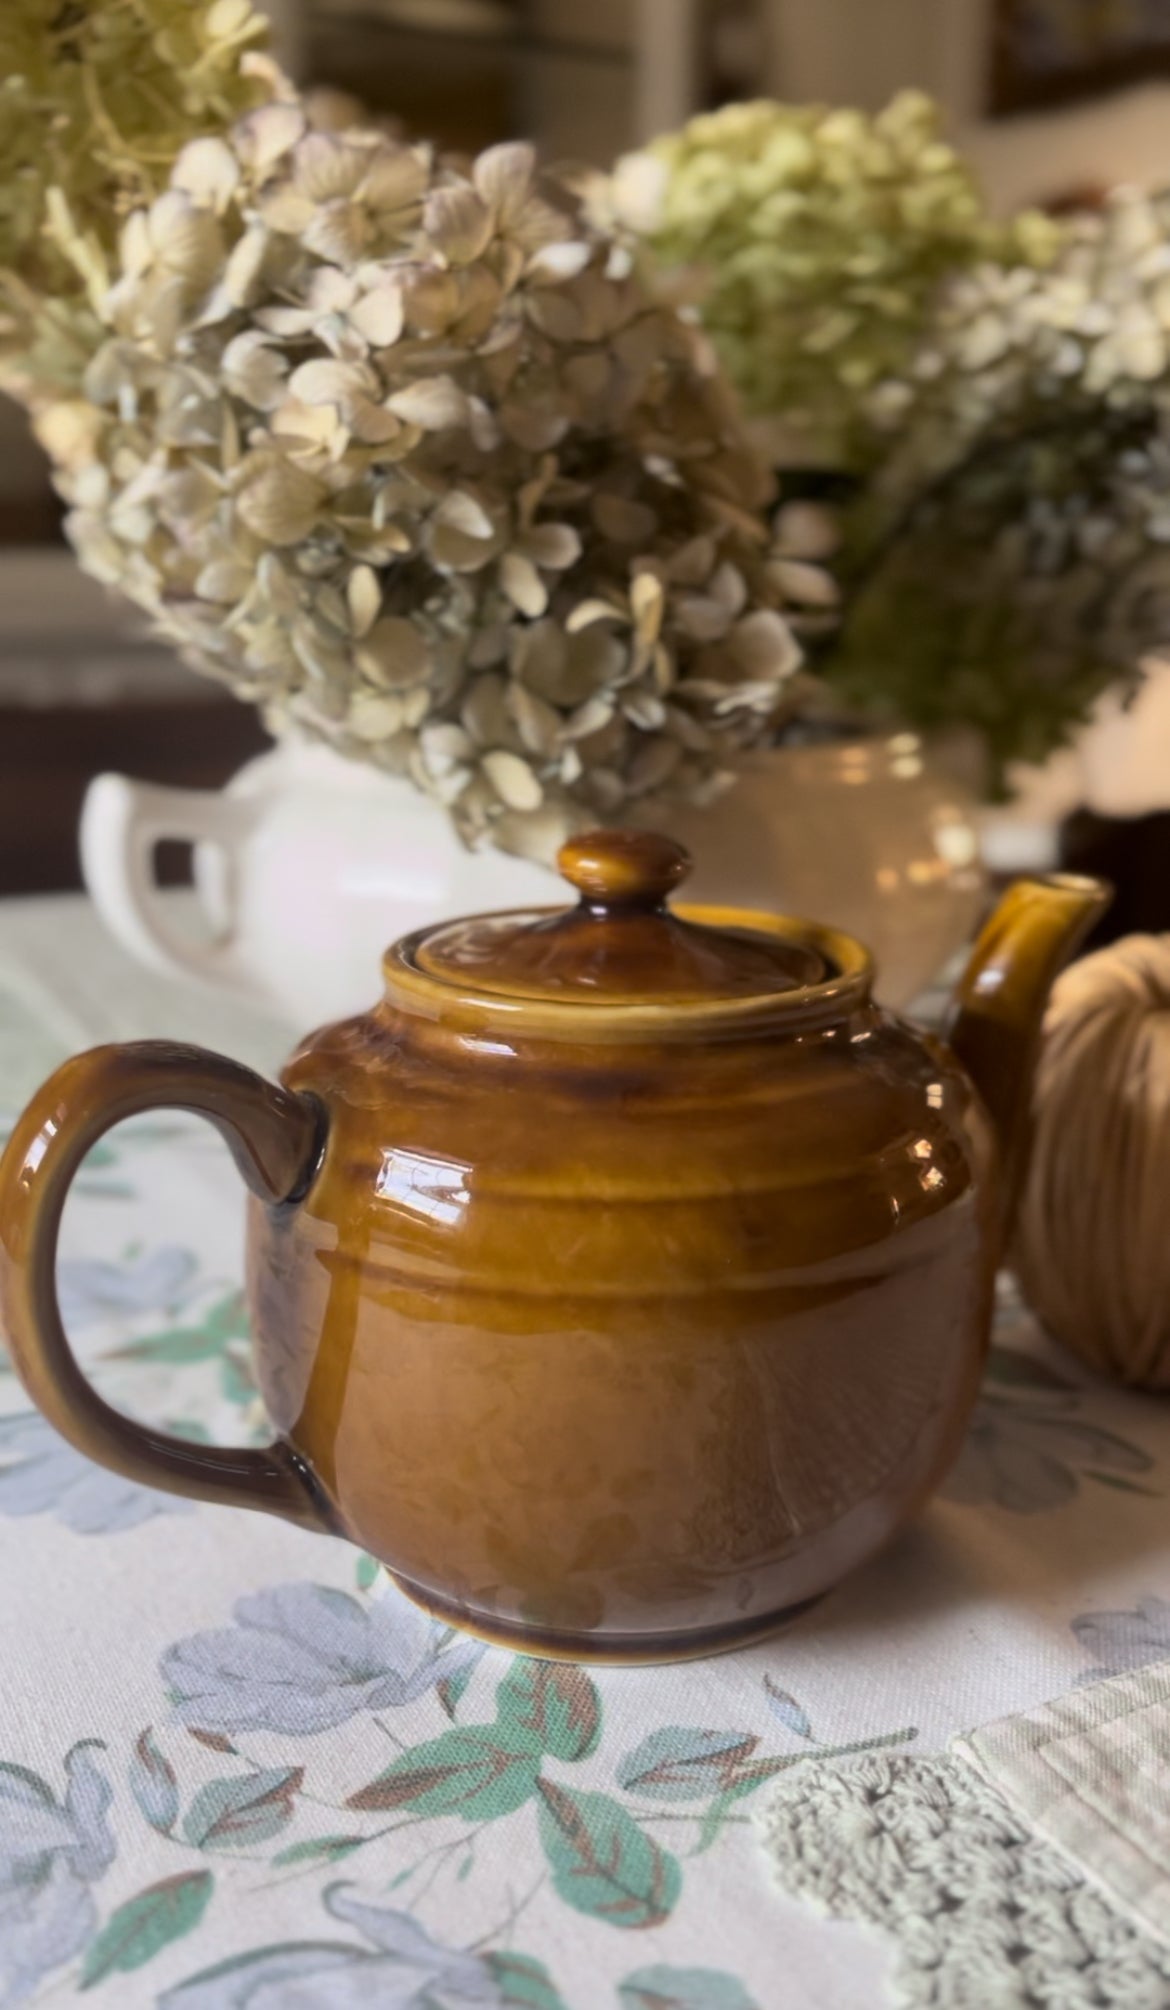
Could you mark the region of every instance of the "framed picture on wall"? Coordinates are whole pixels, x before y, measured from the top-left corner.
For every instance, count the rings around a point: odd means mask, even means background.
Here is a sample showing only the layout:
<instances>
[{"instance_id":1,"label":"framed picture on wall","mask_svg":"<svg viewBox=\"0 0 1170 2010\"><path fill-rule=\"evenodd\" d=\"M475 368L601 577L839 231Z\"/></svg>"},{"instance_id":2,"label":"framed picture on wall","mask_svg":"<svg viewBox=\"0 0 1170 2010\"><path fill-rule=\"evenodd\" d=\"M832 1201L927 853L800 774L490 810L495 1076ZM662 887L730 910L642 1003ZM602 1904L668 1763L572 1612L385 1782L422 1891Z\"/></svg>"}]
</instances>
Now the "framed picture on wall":
<instances>
[{"instance_id":1,"label":"framed picture on wall","mask_svg":"<svg viewBox=\"0 0 1170 2010\"><path fill-rule=\"evenodd\" d=\"M999 115L1040 108L1106 92L1143 79L1170 74L1170 0L991 0L993 19L990 110Z\"/></svg>"}]
</instances>

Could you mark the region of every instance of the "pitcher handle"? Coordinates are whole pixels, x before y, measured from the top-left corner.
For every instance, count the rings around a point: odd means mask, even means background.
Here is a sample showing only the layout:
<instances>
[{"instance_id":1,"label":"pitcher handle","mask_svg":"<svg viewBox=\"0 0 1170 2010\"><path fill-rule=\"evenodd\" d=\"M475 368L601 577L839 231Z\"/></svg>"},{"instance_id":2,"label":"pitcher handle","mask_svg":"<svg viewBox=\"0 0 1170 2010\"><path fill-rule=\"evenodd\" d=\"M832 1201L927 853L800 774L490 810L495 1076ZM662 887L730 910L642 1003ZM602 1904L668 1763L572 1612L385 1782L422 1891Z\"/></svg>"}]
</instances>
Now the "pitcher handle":
<instances>
[{"instance_id":1,"label":"pitcher handle","mask_svg":"<svg viewBox=\"0 0 1170 2010\"><path fill-rule=\"evenodd\" d=\"M78 832L85 885L110 933L140 962L167 975L230 989L254 1003L265 1001L239 961L232 927L238 847L255 825L257 805L222 793L145 784L113 772L97 775L87 790ZM220 917L219 939L201 945L177 921L155 878L155 845L169 839L216 846L225 859L227 919Z\"/></svg>"},{"instance_id":2,"label":"pitcher handle","mask_svg":"<svg viewBox=\"0 0 1170 2010\"><path fill-rule=\"evenodd\" d=\"M193 1443L131 1420L105 1403L79 1368L62 1327L54 1270L60 1222L69 1187L86 1154L113 1124L153 1108L167 1107L201 1115L222 1135L249 1190L269 1206L292 1204L309 1188L324 1140L324 1112L314 1100L273 1085L247 1068L195 1046L161 1040L99 1047L65 1063L42 1088L17 1124L0 1162L0 1314L18 1375L31 1399L53 1427L81 1453L136 1483L214 1503L275 1513L302 1526L336 1532L336 1522L307 1465L281 1441L266 1449L223 1448Z\"/></svg>"}]
</instances>

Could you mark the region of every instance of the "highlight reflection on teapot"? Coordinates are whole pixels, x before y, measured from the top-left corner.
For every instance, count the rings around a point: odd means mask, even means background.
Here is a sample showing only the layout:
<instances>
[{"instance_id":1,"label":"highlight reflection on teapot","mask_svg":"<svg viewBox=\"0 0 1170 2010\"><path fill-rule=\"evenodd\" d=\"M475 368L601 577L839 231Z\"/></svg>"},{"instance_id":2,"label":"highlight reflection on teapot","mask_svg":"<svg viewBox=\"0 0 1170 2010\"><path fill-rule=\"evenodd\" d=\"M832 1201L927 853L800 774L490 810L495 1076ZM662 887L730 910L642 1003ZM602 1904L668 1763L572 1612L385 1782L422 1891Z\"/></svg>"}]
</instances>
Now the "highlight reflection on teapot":
<instances>
[{"instance_id":1,"label":"highlight reflection on teapot","mask_svg":"<svg viewBox=\"0 0 1170 2010\"><path fill-rule=\"evenodd\" d=\"M1067 878L1018 882L986 925L958 987L945 1045L875 1006L867 951L837 931L760 913L667 906L690 861L678 846L649 834L607 831L571 840L560 856L575 907L481 917L410 935L386 954L384 998L370 1014L316 1032L287 1063L282 1088L201 1049L154 1041L100 1048L62 1066L20 1119L0 1166L0 1303L18 1371L34 1403L80 1451L136 1481L343 1534L379 1557L406 1594L453 1623L529 1653L663 1661L739 1644L766 1632L870 1556L923 1504L957 1451L981 1377L996 1264L1019 1175L1034 1051L1049 985L1106 900L1096 882ZM248 1278L259 1383L278 1435L270 1450L231 1450L187 1443L116 1414L80 1374L61 1327L53 1277L58 1227L68 1185L89 1148L114 1122L160 1104L202 1113L223 1133L249 1189Z\"/></svg>"}]
</instances>

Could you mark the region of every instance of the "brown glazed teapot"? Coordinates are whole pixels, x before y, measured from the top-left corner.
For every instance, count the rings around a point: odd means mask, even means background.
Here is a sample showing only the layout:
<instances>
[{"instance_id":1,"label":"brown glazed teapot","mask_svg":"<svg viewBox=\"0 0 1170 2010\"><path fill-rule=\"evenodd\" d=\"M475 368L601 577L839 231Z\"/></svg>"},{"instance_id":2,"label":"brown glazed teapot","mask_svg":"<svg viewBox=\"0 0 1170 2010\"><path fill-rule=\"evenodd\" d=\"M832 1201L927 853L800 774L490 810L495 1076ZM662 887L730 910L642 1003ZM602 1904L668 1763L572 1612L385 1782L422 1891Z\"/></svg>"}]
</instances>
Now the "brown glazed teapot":
<instances>
[{"instance_id":1,"label":"brown glazed teapot","mask_svg":"<svg viewBox=\"0 0 1170 2010\"><path fill-rule=\"evenodd\" d=\"M1019 1170L1035 1041L1051 980L1105 901L1095 882L1063 878L1017 883L986 926L959 987L946 1046L875 1006L867 951L831 929L751 912L666 907L689 862L679 847L649 834L604 832L570 842L560 864L581 898L572 909L486 916L410 935L386 954L384 999L368 1015L325 1028L294 1053L279 1088L203 1050L155 1041L97 1049L62 1066L20 1120L0 1167L0 1278L5 1329L29 1396L74 1446L136 1481L341 1533L376 1555L411 1598L462 1627L536 1654L661 1661L742 1643L770 1629L875 1552L924 1502L958 1447L980 1379L998 1253ZM79 1372L62 1329L53 1280L58 1226L69 1182L92 1144L113 1123L159 1104L202 1113L223 1133L250 1191L248 1278L259 1383L278 1436L270 1450L228 1450L180 1441L114 1413Z\"/></svg>"}]
</instances>

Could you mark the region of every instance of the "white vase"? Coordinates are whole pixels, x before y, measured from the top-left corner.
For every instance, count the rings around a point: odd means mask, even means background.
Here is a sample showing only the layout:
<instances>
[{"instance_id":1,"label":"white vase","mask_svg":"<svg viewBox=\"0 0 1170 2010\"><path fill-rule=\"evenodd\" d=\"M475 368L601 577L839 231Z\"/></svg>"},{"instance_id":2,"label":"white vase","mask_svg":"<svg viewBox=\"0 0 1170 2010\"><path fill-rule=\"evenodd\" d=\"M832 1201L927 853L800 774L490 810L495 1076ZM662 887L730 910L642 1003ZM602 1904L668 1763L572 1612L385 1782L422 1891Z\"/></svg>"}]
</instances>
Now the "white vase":
<instances>
[{"instance_id":1,"label":"white vase","mask_svg":"<svg viewBox=\"0 0 1170 2010\"><path fill-rule=\"evenodd\" d=\"M152 968L242 995L303 1027L365 1009L378 994L380 953L392 939L426 923L480 910L557 904L564 892L549 868L489 849L467 851L442 809L407 784L320 747L289 741L249 762L221 793L158 788L107 773L91 784L80 825L85 882L106 924L127 949ZM666 821L697 861L686 895L696 901L782 909L839 925L868 943L878 959L880 996L903 1005L922 989L969 934L983 896L974 806L966 790L926 756L918 740L905 736L771 751L752 758L734 789L707 810L674 811ZM187 909L157 888L154 849L165 838L191 842L203 926L193 929Z\"/></svg>"}]
</instances>

